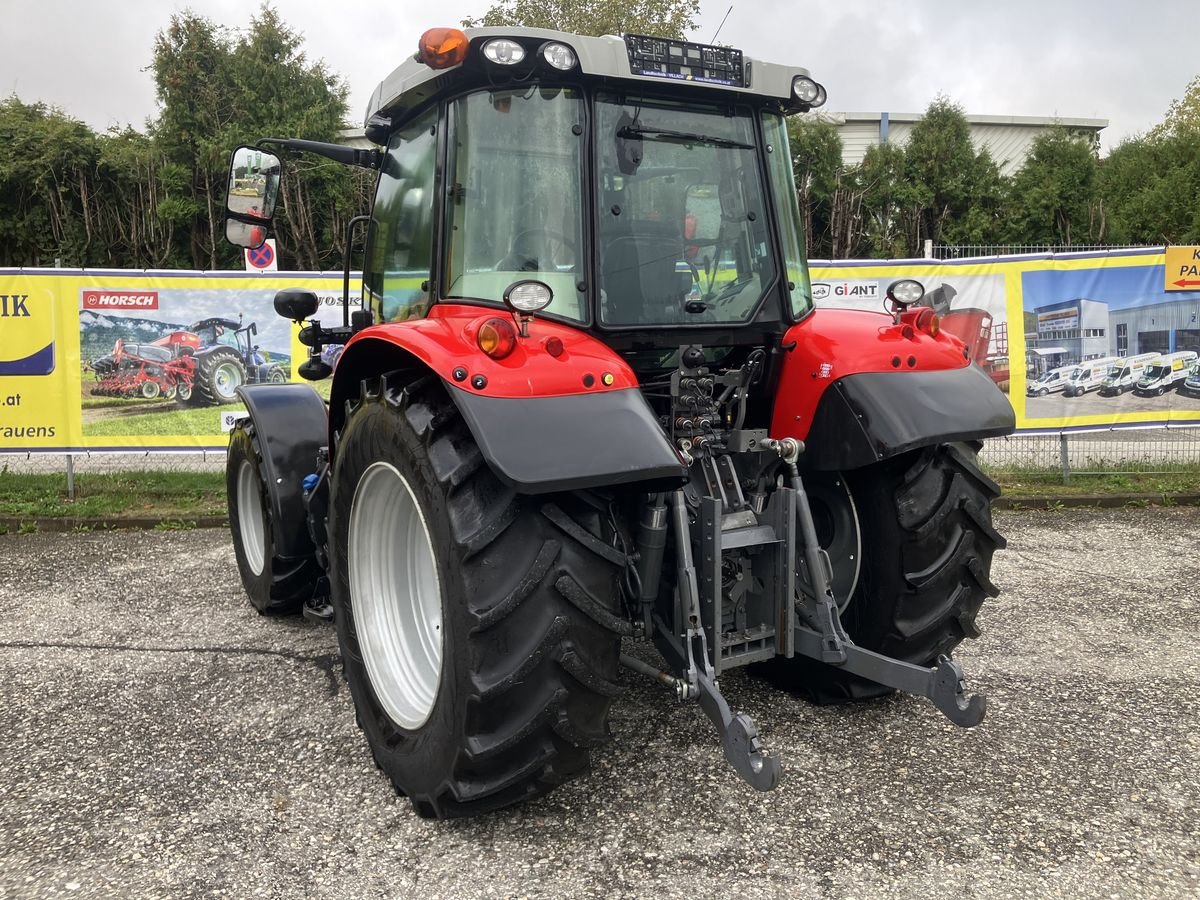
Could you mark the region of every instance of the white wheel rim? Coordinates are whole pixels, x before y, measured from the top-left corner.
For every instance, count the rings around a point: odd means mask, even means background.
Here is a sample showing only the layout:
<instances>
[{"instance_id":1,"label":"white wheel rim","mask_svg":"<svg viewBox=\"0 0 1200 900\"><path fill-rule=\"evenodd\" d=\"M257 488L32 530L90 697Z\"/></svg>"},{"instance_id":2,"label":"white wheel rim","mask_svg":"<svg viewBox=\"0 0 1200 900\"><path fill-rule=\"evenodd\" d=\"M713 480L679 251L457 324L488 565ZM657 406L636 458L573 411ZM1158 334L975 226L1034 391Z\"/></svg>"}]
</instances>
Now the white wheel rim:
<instances>
[{"instance_id":1,"label":"white wheel rim","mask_svg":"<svg viewBox=\"0 0 1200 900\"><path fill-rule=\"evenodd\" d=\"M249 460L243 460L239 468L237 486L238 522L243 549L247 564L255 575L260 575L264 571L266 550L265 543L265 522L258 476L255 468Z\"/></svg>"},{"instance_id":2,"label":"white wheel rim","mask_svg":"<svg viewBox=\"0 0 1200 900\"><path fill-rule=\"evenodd\" d=\"M392 464L380 461L369 466L356 488L350 514L347 555L354 624L369 680L384 711L401 727L412 730L423 726L431 714L441 680L443 645L441 591L429 528L409 484Z\"/></svg>"},{"instance_id":3,"label":"white wheel rim","mask_svg":"<svg viewBox=\"0 0 1200 900\"><path fill-rule=\"evenodd\" d=\"M236 388L240 386L242 380L237 366L227 362L218 366L214 376L215 385L218 393L225 397L234 397Z\"/></svg>"}]
</instances>

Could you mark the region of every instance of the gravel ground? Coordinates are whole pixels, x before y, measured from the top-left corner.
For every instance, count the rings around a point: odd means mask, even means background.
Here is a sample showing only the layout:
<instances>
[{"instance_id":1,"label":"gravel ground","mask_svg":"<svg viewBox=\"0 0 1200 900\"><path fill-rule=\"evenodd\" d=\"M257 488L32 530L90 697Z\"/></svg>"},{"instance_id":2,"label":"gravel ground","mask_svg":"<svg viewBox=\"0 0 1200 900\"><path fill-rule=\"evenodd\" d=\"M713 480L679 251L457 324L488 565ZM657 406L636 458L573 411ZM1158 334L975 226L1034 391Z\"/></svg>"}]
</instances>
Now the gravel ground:
<instances>
[{"instance_id":1,"label":"gravel ground","mask_svg":"<svg viewBox=\"0 0 1200 900\"><path fill-rule=\"evenodd\" d=\"M1004 513L997 522L1012 540L993 572L1005 592L980 618L985 635L960 654L972 687L987 693L991 707L983 726L965 732L945 723L927 702L903 696L849 708L813 708L735 673L722 680L731 703L754 716L769 747L785 758L785 782L773 794L755 795L725 767L713 730L699 712L630 673L613 718L614 743L595 754L592 774L522 808L461 823L420 821L374 768L356 727L331 628L257 617L241 594L227 533L217 531L0 536L0 604L0 897L87 896L472 897L1194 897L1200 894L1200 664L1197 571L1200 509Z\"/></svg>"}]
</instances>

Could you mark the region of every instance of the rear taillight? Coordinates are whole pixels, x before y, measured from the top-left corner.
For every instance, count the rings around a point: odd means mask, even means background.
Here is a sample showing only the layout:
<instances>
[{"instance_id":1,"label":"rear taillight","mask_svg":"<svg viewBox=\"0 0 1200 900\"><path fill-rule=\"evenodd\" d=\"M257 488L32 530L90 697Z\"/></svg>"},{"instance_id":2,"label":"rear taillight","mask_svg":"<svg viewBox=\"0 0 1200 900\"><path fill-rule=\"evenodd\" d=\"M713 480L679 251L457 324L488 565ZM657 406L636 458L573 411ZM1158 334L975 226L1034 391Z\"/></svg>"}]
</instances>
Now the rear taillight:
<instances>
[{"instance_id":1,"label":"rear taillight","mask_svg":"<svg viewBox=\"0 0 1200 900\"><path fill-rule=\"evenodd\" d=\"M937 337L940 332L940 317L930 308L924 308L917 313L914 323L917 329L924 331L932 337Z\"/></svg>"},{"instance_id":2,"label":"rear taillight","mask_svg":"<svg viewBox=\"0 0 1200 900\"><path fill-rule=\"evenodd\" d=\"M478 347L487 355L494 359L503 359L510 355L516 347L517 338L516 331L512 323L505 319L494 317L483 322L479 328L476 339Z\"/></svg>"}]
</instances>

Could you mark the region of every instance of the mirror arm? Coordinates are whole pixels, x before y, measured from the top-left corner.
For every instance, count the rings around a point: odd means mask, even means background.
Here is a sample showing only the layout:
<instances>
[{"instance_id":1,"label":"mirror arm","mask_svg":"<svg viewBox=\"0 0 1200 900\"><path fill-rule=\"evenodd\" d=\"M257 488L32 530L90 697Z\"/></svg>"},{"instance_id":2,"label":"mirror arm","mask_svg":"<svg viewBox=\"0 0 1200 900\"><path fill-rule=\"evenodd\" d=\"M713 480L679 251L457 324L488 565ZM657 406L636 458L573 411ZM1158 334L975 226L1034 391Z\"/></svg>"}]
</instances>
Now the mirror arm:
<instances>
[{"instance_id":1,"label":"mirror arm","mask_svg":"<svg viewBox=\"0 0 1200 900\"><path fill-rule=\"evenodd\" d=\"M384 153L378 150L363 150L332 143L295 139L263 138L255 145L260 148L273 145L296 151L313 153L347 165L377 170L381 168Z\"/></svg>"}]
</instances>

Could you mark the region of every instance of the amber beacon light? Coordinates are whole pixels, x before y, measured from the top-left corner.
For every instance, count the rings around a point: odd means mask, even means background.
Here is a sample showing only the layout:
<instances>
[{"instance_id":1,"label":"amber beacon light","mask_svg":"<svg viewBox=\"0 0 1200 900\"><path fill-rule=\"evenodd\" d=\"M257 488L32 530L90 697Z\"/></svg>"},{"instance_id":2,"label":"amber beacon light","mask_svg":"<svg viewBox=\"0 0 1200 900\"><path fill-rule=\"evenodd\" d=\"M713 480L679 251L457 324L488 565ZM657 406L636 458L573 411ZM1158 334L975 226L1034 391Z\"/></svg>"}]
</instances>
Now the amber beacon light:
<instances>
[{"instance_id":1,"label":"amber beacon light","mask_svg":"<svg viewBox=\"0 0 1200 900\"><path fill-rule=\"evenodd\" d=\"M423 33L419 41L418 60L433 69L448 68L462 63L466 57L470 41L462 30L450 28L433 28Z\"/></svg>"}]
</instances>

